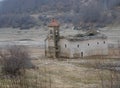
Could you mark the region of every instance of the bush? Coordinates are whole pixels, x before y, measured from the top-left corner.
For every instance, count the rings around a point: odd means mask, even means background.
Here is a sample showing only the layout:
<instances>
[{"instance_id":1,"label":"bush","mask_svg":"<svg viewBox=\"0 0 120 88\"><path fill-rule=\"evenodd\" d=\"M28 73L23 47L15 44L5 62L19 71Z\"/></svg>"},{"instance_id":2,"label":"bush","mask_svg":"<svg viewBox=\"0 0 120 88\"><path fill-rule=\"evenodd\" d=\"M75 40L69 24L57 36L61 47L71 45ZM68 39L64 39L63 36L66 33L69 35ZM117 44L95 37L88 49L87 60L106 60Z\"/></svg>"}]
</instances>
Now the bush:
<instances>
[{"instance_id":1,"label":"bush","mask_svg":"<svg viewBox=\"0 0 120 88\"><path fill-rule=\"evenodd\" d=\"M2 73L6 75L15 76L21 75L25 73L25 68L31 65L29 53L28 55L28 52L24 46L12 46L5 51L7 52L1 52L0 55L1 59L3 63L2 64Z\"/></svg>"}]
</instances>

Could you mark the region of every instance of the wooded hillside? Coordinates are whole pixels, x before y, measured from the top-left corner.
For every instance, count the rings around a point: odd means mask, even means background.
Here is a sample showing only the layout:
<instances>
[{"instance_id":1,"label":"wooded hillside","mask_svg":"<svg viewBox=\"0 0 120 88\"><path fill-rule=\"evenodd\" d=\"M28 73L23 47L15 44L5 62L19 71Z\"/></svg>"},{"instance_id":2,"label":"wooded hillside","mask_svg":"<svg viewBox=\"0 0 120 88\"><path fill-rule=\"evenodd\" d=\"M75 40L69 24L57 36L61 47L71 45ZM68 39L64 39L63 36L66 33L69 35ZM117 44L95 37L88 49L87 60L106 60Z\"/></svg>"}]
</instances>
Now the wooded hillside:
<instances>
[{"instance_id":1,"label":"wooded hillside","mask_svg":"<svg viewBox=\"0 0 120 88\"><path fill-rule=\"evenodd\" d=\"M29 28L37 25L38 24L38 20L43 24L45 25L50 18L48 17L47 16L47 15L51 15L58 19L64 23L72 23L76 25L82 25L83 27L83 23L86 27L86 23L88 26L91 23L98 24L95 26L103 26L110 23L114 22L118 18L120 14L118 10L118 8L120 5L120 0L4 0L1 4L0 15L1 13L0 20L0 27L14 27ZM37 22L36 19L33 17L31 17L32 13L33 14L44 14L42 15L39 16ZM54 15L57 13L62 14L60 15ZM55 13L55 14L53 13L54 11ZM42 13L47 13L45 14ZM9 22L8 20L9 18ZM24 20L25 18L25 22Z\"/></svg>"}]
</instances>

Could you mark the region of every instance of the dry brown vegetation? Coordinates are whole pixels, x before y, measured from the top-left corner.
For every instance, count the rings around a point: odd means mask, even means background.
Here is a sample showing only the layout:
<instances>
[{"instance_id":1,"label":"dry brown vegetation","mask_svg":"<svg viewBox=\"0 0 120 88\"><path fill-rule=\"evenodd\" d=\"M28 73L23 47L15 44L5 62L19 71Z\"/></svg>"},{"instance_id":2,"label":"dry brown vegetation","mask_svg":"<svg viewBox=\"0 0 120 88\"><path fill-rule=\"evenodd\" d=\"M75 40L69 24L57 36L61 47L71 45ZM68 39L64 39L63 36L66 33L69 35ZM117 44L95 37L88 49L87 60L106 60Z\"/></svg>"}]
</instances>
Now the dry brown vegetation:
<instances>
[{"instance_id":1,"label":"dry brown vegetation","mask_svg":"<svg viewBox=\"0 0 120 88\"><path fill-rule=\"evenodd\" d=\"M7 79L0 79L1 81L1 85L5 85L4 86L0 88L5 88L7 85L12 87L8 87L9 88L13 88L13 86L17 85L18 86L22 86L22 88L57 88L92 88L119 88L120 76L119 76L120 74L117 72L111 70L103 69L98 69L91 66L88 66L86 62L86 66L82 64L77 60L73 61L72 60L64 61L51 60L45 59L47 60L41 59L35 59L37 60L33 60L33 63L37 65L37 68L35 69L27 70L26 74L28 74L21 78ZM21 88L19 87L14 87L17 88ZM82 61L81 59L80 61Z\"/></svg>"},{"instance_id":2,"label":"dry brown vegetation","mask_svg":"<svg viewBox=\"0 0 120 88\"><path fill-rule=\"evenodd\" d=\"M30 64L31 66L30 61L30 54L29 56L28 52L24 46L17 46L13 45L15 46L11 46L7 48L8 49L0 52L0 57L2 64L1 62L2 66L2 70L1 68L3 74L6 75L15 76L19 75L24 74L25 67L26 69Z\"/></svg>"},{"instance_id":3,"label":"dry brown vegetation","mask_svg":"<svg viewBox=\"0 0 120 88\"><path fill-rule=\"evenodd\" d=\"M1 74L0 75L0 88L119 88L120 86L120 72L115 68L118 67L119 69L119 65L113 64L119 61L119 59L109 59L103 56L96 56L87 58L79 59L60 59L59 61L56 59L53 60L48 58L43 57L43 55L40 56L42 57L36 58L37 59L32 58L32 63L37 66L36 67L31 69L25 69L25 73L21 76L13 77L11 78L9 75L5 76ZM32 53L36 51L34 50L30 52ZM45 51L41 51L42 54ZM17 53L16 51L15 53Z\"/></svg>"}]
</instances>

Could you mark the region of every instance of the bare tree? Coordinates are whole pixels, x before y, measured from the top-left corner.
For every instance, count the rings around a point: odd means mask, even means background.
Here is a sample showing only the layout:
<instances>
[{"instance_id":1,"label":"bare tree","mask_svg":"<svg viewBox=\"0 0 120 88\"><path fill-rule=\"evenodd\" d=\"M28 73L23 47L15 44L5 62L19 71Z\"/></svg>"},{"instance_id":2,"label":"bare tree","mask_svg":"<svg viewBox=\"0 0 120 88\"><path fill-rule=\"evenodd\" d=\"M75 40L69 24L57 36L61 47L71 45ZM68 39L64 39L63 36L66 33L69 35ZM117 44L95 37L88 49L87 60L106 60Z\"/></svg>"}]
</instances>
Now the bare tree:
<instances>
[{"instance_id":1,"label":"bare tree","mask_svg":"<svg viewBox=\"0 0 120 88\"><path fill-rule=\"evenodd\" d=\"M31 64L30 61L30 57L28 53L28 52L24 46L12 46L5 51L7 52L1 52L0 55L1 59L3 63L2 64L2 73L6 74L4 75L9 75L14 76L21 75L25 73L25 68Z\"/></svg>"}]
</instances>

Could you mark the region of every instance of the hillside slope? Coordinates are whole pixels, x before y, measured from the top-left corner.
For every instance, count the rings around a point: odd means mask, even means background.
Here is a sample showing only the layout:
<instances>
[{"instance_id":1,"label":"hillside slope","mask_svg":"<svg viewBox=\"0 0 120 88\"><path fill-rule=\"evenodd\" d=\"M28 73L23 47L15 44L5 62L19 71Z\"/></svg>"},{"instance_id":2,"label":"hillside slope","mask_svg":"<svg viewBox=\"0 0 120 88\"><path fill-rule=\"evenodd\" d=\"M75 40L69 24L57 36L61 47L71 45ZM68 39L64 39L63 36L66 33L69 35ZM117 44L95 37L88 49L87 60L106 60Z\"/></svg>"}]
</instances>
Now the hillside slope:
<instances>
[{"instance_id":1,"label":"hillside slope","mask_svg":"<svg viewBox=\"0 0 120 88\"><path fill-rule=\"evenodd\" d=\"M117 8L120 6L120 0L5 0L1 3L0 16L0 27L11 27L24 29L28 29L35 26L46 25L49 20L54 17L58 19L61 23L71 23L78 26L89 27L94 25L96 27L101 27L106 25L112 23L118 19L119 15L120 15L118 10L114 9ZM34 17L34 15L38 15L38 18Z\"/></svg>"}]
</instances>

